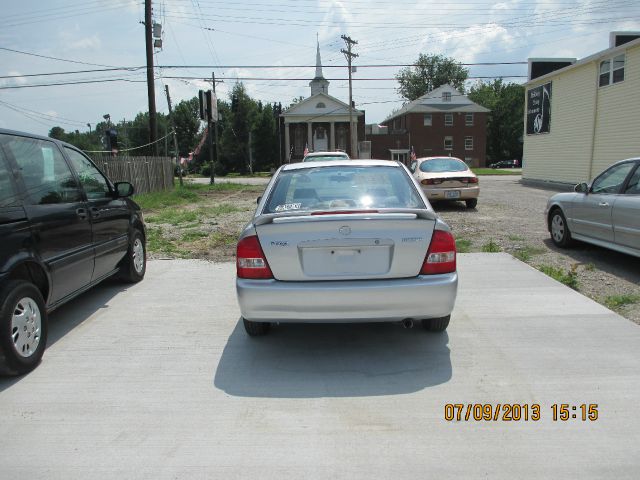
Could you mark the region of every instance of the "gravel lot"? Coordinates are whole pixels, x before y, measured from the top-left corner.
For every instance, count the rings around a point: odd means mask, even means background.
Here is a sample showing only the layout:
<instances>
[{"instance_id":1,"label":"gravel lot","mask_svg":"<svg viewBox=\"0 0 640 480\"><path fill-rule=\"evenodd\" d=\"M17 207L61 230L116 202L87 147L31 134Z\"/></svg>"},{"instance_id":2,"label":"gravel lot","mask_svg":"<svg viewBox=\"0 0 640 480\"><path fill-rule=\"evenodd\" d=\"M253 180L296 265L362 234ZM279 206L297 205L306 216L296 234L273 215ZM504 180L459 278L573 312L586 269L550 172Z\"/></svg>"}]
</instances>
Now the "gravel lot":
<instances>
[{"instance_id":1,"label":"gravel lot","mask_svg":"<svg viewBox=\"0 0 640 480\"><path fill-rule=\"evenodd\" d=\"M555 191L521 185L519 175L502 176L480 176L481 191L478 207L469 211L462 202L434 204L434 208L452 228L459 244L459 251L478 252L491 248L495 251L505 251L536 268L554 268L574 281L573 287L585 295L616 310L620 314L640 325L640 265L640 259L583 243L577 243L570 249L559 249L551 242L543 216L547 200ZM243 191L210 194L200 200L199 206L223 203L232 203L237 211L201 220L198 229L206 236L196 242L178 244L178 252L151 253L152 258L166 257L199 258L215 261L234 261L235 247L234 237L251 216L255 208L255 199L268 178L256 178L252 179L232 178L233 183L252 183ZM156 225L164 231L164 236L175 240L178 236L175 225ZM624 305L614 305L615 296L637 297L635 302ZM229 241L211 241L221 236ZM205 183L207 179L195 181Z\"/></svg>"},{"instance_id":2,"label":"gravel lot","mask_svg":"<svg viewBox=\"0 0 640 480\"><path fill-rule=\"evenodd\" d=\"M498 245L500 249L524 260L536 268L547 266L559 268L566 274L573 269L577 283L577 291L603 304L613 296L628 295L640 295L640 259L598 247L578 242L570 249L560 249L554 246L550 239L543 215L547 200L555 191L521 185L521 176L480 176L481 194L476 210L467 210L462 202L435 204L434 208L452 228L457 239L470 242L469 251L481 251L491 242ZM640 325L640 302L636 302L615 308L617 312Z\"/></svg>"}]
</instances>

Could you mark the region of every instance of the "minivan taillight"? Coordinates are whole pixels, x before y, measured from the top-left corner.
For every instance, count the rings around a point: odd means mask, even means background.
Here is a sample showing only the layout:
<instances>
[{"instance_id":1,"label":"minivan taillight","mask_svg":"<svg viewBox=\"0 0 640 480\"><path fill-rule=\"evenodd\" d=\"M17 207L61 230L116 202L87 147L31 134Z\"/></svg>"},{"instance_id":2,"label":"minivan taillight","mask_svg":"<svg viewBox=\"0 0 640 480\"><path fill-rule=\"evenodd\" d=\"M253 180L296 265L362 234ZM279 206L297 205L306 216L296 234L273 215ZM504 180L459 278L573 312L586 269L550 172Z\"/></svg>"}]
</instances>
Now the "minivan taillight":
<instances>
[{"instance_id":1,"label":"minivan taillight","mask_svg":"<svg viewBox=\"0 0 640 480\"><path fill-rule=\"evenodd\" d=\"M238 242L237 247L237 277L248 279L270 279L274 277L272 273L260 244L257 235L245 237Z\"/></svg>"},{"instance_id":2,"label":"minivan taillight","mask_svg":"<svg viewBox=\"0 0 640 480\"><path fill-rule=\"evenodd\" d=\"M454 236L450 232L439 230L434 230L429 248L420 272L421 275L451 273L456 271L456 248Z\"/></svg>"}]
</instances>

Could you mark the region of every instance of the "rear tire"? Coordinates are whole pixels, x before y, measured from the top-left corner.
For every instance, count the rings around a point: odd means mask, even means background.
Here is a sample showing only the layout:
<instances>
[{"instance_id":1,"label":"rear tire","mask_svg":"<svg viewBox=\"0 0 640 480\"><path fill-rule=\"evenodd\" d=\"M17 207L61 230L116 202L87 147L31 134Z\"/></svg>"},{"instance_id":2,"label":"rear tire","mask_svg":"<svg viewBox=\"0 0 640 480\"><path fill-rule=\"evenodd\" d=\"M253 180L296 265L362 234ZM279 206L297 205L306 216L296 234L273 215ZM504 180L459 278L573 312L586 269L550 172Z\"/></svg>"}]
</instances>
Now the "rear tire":
<instances>
[{"instance_id":1,"label":"rear tire","mask_svg":"<svg viewBox=\"0 0 640 480\"><path fill-rule=\"evenodd\" d=\"M552 210L549 219L549 228L552 241L557 246L561 248L566 248L570 246L572 242L571 233L569 229L564 215L560 208L556 208Z\"/></svg>"},{"instance_id":2,"label":"rear tire","mask_svg":"<svg viewBox=\"0 0 640 480\"><path fill-rule=\"evenodd\" d=\"M263 336L267 334L270 328L270 323L266 322L258 322L250 321L244 318L242 319L247 334L252 337L257 336Z\"/></svg>"},{"instance_id":3,"label":"rear tire","mask_svg":"<svg viewBox=\"0 0 640 480\"><path fill-rule=\"evenodd\" d=\"M122 261L118 275L119 278L125 282L130 283L136 283L140 281L144 278L146 271L146 244L142 234L139 230L135 230L130 240L129 246L125 257Z\"/></svg>"},{"instance_id":4,"label":"rear tire","mask_svg":"<svg viewBox=\"0 0 640 480\"><path fill-rule=\"evenodd\" d=\"M473 198L475 199L469 199L465 201L467 209L471 209L476 207L478 202L477 198Z\"/></svg>"},{"instance_id":5,"label":"rear tire","mask_svg":"<svg viewBox=\"0 0 640 480\"><path fill-rule=\"evenodd\" d=\"M447 328L449 324L450 320L450 315L438 318L426 319L422 320L422 325L425 330L432 332L444 332Z\"/></svg>"},{"instance_id":6,"label":"rear tire","mask_svg":"<svg viewBox=\"0 0 640 480\"><path fill-rule=\"evenodd\" d=\"M18 375L26 373L34 369L40 362L46 347L48 328L48 319L45 304L40 290L32 283L22 280L14 280L8 282L0 292L0 373L11 375Z\"/></svg>"}]
</instances>

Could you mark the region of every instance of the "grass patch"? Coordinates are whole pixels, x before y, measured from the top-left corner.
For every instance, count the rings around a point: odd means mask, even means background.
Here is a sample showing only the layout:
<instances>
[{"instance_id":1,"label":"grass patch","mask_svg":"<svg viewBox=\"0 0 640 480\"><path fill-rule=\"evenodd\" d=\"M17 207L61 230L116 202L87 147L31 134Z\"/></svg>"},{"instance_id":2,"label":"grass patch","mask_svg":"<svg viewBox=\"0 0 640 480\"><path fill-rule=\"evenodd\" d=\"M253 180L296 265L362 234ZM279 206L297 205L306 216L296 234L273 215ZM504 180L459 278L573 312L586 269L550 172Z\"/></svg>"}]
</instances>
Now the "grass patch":
<instances>
[{"instance_id":1,"label":"grass patch","mask_svg":"<svg viewBox=\"0 0 640 480\"><path fill-rule=\"evenodd\" d=\"M176 254L178 250L176 245L171 241L163 237L161 229L155 228L147 228L147 232L146 245L149 252L163 253L172 254Z\"/></svg>"},{"instance_id":2,"label":"grass patch","mask_svg":"<svg viewBox=\"0 0 640 480\"><path fill-rule=\"evenodd\" d=\"M213 232L210 236L210 242L211 246L215 247L226 246L231 246L236 244L238 238L238 234L230 234L223 232Z\"/></svg>"},{"instance_id":3,"label":"grass patch","mask_svg":"<svg viewBox=\"0 0 640 480\"><path fill-rule=\"evenodd\" d=\"M577 277L577 264L574 264L569 270L565 271L560 268L548 265L540 265L538 268L541 272L566 285L575 290L578 290L579 284Z\"/></svg>"},{"instance_id":4,"label":"grass patch","mask_svg":"<svg viewBox=\"0 0 640 480\"><path fill-rule=\"evenodd\" d=\"M172 190L148 193L137 195L134 199L140 206L144 210L149 210L181 205L195 202L198 198L198 194L186 185L183 187L177 187Z\"/></svg>"},{"instance_id":5,"label":"grass patch","mask_svg":"<svg viewBox=\"0 0 640 480\"><path fill-rule=\"evenodd\" d=\"M456 245L456 249L458 253L469 253L470 251L472 241L465 239L458 238L460 239L456 239L455 243Z\"/></svg>"},{"instance_id":6,"label":"grass patch","mask_svg":"<svg viewBox=\"0 0 640 480\"><path fill-rule=\"evenodd\" d=\"M495 243L492 238L490 241L482 246L482 252L494 253L501 252L502 248L496 243Z\"/></svg>"},{"instance_id":7,"label":"grass patch","mask_svg":"<svg viewBox=\"0 0 640 480\"><path fill-rule=\"evenodd\" d=\"M520 169L504 169L506 170L487 168L472 168L471 170L477 175L521 175L522 173Z\"/></svg>"},{"instance_id":8,"label":"grass patch","mask_svg":"<svg viewBox=\"0 0 640 480\"><path fill-rule=\"evenodd\" d=\"M150 214L146 219L146 223L162 223L174 225L185 224L183 223L194 222L199 218L197 212L192 210L186 210L174 208L167 208L154 214Z\"/></svg>"},{"instance_id":9,"label":"grass patch","mask_svg":"<svg viewBox=\"0 0 640 480\"><path fill-rule=\"evenodd\" d=\"M587 271L594 271L596 267L595 268L595 264L591 263L587 263L589 264L585 264L583 268Z\"/></svg>"},{"instance_id":10,"label":"grass patch","mask_svg":"<svg viewBox=\"0 0 640 480\"><path fill-rule=\"evenodd\" d=\"M212 207L207 207L198 209L198 215L203 216L214 216L232 213L241 211L243 210L233 205L226 203L221 204Z\"/></svg>"},{"instance_id":11,"label":"grass patch","mask_svg":"<svg viewBox=\"0 0 640 480\"><path fill-rule=\"evenodd\" d=\"M614 310L619 310L623 307L629 305L640 302L640 295L634 295L624 294L622 295L615 295L609 296L604 299L604 303L609 309Z\"/></svg>"},{"instance_id":12,"label":"grass patch","mask_svg":"<svg viewBox=\"0 0 640 480\"><path fill-rule=\"evenodd\" d=\"M189 191L196 192L205 192L209 191L216 192L235 191L239 191L247 189L257 189L261 191L264 190L264 186L258 186L246 184L242 184L225 182L218 182L212 185L208 184L192 183L185 183L183 188Z\"/></svg>"},{"instance_id":13,"label":"grass patch","mask_svg":"<svg viewBox=\"0 0 640 480\"><path fill-rule=\"evenodd\" d=\"M528 262L534 255L539 255L545 253L545 249L540 247L533 247L525 245L525 246L517 250L513 254L513 256L524 262Z\"/></svg>"},{"instance_id":14,"label":"grass patch","mask_svg":"<svg viewBox=\"0 0 640 480\"><path fill-rule=\"evenodd\" d=\"M189 231L183 233L181 239L181 241L186 242L191 242L195 240L209 236L209 233L202 231Z\"/></svg>"},{"instance_id":15,"label":"grass patch","mask_svg":"<svg viewBox=\"0 0 640 480\"><path fill-rule=\"evenodd\" d=\"M508 238L511 241L519 242L525 240L525 238L518 235L509 235Z\"/></svg>"}]
</instances>

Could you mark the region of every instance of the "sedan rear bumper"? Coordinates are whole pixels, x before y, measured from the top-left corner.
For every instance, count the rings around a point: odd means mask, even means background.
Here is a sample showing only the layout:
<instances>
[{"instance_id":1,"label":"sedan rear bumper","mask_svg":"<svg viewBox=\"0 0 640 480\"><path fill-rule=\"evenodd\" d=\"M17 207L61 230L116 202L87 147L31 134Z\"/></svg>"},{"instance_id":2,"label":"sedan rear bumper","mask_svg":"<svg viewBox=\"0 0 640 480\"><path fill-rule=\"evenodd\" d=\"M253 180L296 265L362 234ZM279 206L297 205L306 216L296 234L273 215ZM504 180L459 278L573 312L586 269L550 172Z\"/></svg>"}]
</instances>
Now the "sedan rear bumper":
<instances>
[{"instance_id":1,"label":"sedan rear bumper","mask_svg":"<svg viewBox=\"0 0 640 480\"><path fill-rule=\"evenodd\" d=\"M478 185L473 187L458 187L436 188L427 188L423 187L423 191L429 200L462 200L478 198L480 189ZM459 197L450 198L446 192L459 192Z\"/></svg>"},{"instance_id":2,"label":"sedan rear bumper","mask_svg":"<svg viewBox=\"0 0 640 480\"><path fill-rule=\"evenodd\" d=\"M392 322L410 318L414 320L447 316L452 312L456 298L458 277L456 272L447 274L420 276L411 278L376 280L300 282L286 282L275 280L258 280L236 279L237 296L242 316L247 320L290 323Z\"/></svg>"}]
</instances>

